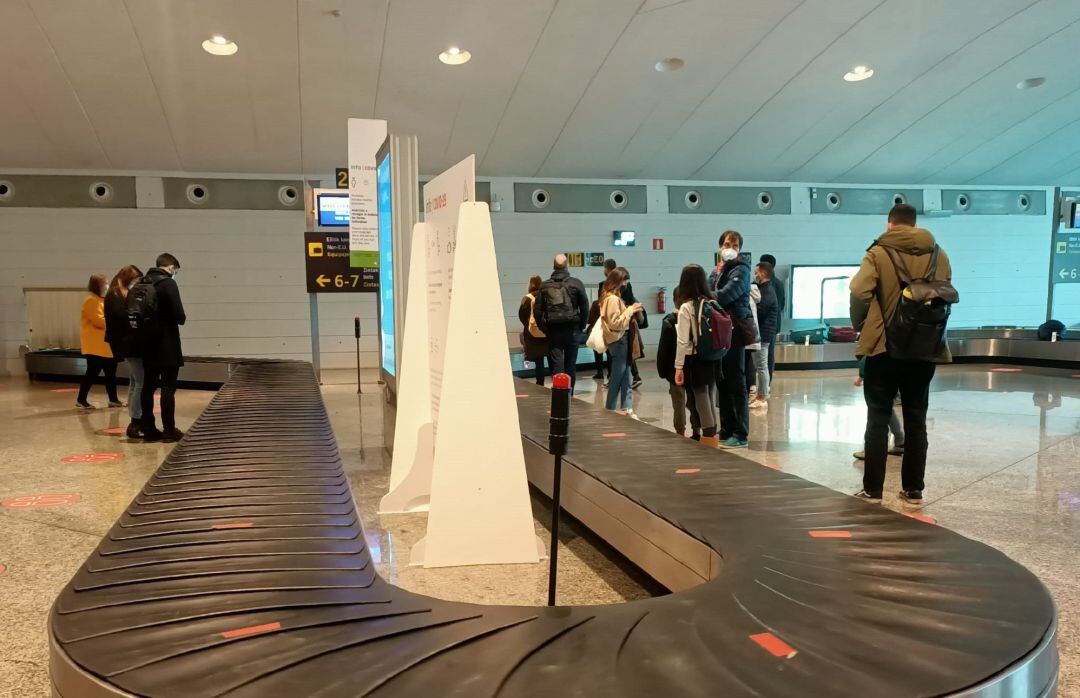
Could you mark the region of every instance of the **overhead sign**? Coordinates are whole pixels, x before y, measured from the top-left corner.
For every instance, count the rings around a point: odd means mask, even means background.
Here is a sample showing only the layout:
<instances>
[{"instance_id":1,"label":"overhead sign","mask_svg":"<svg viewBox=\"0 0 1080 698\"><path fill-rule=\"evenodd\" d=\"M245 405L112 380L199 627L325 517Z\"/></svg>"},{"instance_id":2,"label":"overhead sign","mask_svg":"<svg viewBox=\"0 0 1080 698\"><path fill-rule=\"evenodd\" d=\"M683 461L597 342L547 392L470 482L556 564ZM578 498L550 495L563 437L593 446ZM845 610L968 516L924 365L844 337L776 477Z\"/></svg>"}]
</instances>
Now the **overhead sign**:
<instances>
[{"instance_id":1,"label":"overhead sign","mask_svg":"<svg viewBox=\"0 0 1080 698\"><path fill-rule=\"evenodd\" d=\"M373 268L354 268L350 266L349 232L305 232L305 247L304 251L306 284L308 293L374 292L378 290L378 270Z\"/></svg>"},{"instance_id":2,"label":"overhead sign","mask_svg":"<svg viewBox=\"0 0 1080 698\"><path fill-rule=\"evenodd\" d=\"M1080 283L1080 231L1076 232L1059 233L1054 242L1054 254L1053 259L1054 263L1052 277L1054 283Z\"/></svg>"},{"instance_id":3,"label":"overhead sign","mask_svg":"<svg viewBox=\"0 0 1080 698\"><path fill-rule=\"evenodd\" d=\"M348 189L350 186L349 168L335 168L335 188L342 189Z\"/></svg>"},{"instance_id":4,"label":"overhead sign","mask_svg":"<svg viewBox=\"0 0 1080 698\"><path fill-rule=\"evenodd\" d=\"M605 254L601 252L591 252L586 254L586 266L593 267L600 267L604 266L605 258Z\"/></svg>"},{"instance_id":5,"label":"overhead sign","mask_svg":"<svg viewBox=\"0 0 1080 698\"><path fill-rule=\"evenodd\" d=\"M585 267L585 256L583 252L567 252L566 254L568 261L568 267Z\"/></svg>"}]
</instances>

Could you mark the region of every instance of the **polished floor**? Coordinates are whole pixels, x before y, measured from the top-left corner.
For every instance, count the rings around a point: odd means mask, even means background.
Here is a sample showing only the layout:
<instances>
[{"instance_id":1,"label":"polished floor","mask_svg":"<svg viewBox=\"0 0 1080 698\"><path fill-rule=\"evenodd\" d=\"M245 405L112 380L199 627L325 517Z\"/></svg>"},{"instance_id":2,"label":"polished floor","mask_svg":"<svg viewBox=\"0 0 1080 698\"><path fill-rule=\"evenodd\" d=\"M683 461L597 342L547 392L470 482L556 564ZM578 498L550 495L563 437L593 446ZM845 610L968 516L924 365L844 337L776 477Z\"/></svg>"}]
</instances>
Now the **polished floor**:
<instances>
[{"instance_id":1,"label":"polished floor","mask_svg":"<svg viewBox=\"0 0 1080 698\"><path fill-rule=\"evenodd\" d=\"M929 429L931 443L924 514L965 535L994 545L1033 570L1049 587L1060 609L1061 696L1080 696L1080 377L1067 370L981 366L947 366L934 381ZM48 696L46 618L53 599L172 446L134 443L106 431L127 425L124 410L77 411L68 384L29 384L24 378L0 379L0 629L0 696ZM425 515L378 516L374 510L387 485L388 459L383 456L381 397L375 384L366 382L361 397L349 371L324 375L324 394L381 575L404 587L440 597L491 603L539 604L546 598L546 565L526 565L428 570L408 566L408 549L424 534ZM860 447L865 413L852 371L780 372L768 412L753 416L750 447L743 456L843 491L859 489L862 468L850 455ZM615 603L664 592L661 588L572 520L560 533L560 604ZM671 429L671 408L665 383L644 363L645 384L635 395L637 413L656 427ZM177 419L183 427L194 419L213 395L205 391L180 391ZM538 535L547 540L550 511L542 497L532 498ZM896 499L898 459L891 458L885 506L901 509ZM580 382L578 399L602 404L602 388L591 380ZM105 403L97 388L91 401Z\"/></svg>"}]
</instances>

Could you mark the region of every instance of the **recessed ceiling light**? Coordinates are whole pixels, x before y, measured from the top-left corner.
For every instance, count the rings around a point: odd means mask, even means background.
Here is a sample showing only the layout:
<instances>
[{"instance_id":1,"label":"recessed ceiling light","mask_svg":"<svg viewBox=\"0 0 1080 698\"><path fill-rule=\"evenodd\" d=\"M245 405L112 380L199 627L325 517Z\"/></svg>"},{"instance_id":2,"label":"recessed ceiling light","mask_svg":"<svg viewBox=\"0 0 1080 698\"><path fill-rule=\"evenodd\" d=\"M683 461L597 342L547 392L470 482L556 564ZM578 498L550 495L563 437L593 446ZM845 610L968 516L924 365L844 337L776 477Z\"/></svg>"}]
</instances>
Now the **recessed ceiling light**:
<instances>
[{"instance_id":1,"label":"recessed ceiling light","mask_svg":"<svg viewBox=\"0 0 1080 698\"><path fill-rule=\"evenodd\" d=\"M685 63L683 59L671 57L673 58L666 58L657 62L654 67L657 72L671 72L676 71L684 67Z\"/></svg>"},{"instance_id":2,"label":"recessed ceiling light","mask_svg":"<svg viewBox=\"0 0 1080 698\"><path fill-rule=\"evenodd\" d=\"M214 35L210 38L202 42L202 48L208 53L218 56L229 56L234 54L238 51L238 47L236 43L221 35Z\"/></svg>"},{"instance_id":3,"label":"recessed ceiling light","mask_svg":"<svg viewBox=\"0 0 1080 698\"><path fill-rule=\"evenodd\" d=\"M1042 86L1046 81L1046 77L1033 77L1022 80L1016 84L1017 89L1025 90L1032 89Z\"/></svg>"},{"instance_id":4,"label":"recessed ceiling light","mask_svg":"<svg viewBox=\"0 0 1080 698\"><path fill-rule=\"evenodd\" d=\"M468 62L471 58L471 53L458 47L454 46L439 54L439 60L445 64L450 65L461 65Z\"/></svg>"},{"instance_id":5,"label":"recessed ceiling light","mask_svg":"<svg viewBox=\"0 0 1080 698\"><path fill-rule=\"evenodd\" d=\"M850 82L856 82L868 79L874 75L874 69L864 65L855 66L855 67L844 75L844 80Z\"/></svg>"}]
</instances>

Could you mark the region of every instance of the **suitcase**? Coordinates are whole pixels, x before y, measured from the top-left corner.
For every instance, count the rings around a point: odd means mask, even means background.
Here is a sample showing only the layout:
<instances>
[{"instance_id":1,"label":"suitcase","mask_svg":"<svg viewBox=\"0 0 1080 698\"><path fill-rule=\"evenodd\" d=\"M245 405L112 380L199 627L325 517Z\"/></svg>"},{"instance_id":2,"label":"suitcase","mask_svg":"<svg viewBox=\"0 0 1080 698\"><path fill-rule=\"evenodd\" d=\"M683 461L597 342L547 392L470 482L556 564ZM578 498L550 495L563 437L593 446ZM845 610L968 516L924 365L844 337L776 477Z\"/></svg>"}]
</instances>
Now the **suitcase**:
<instances>
[{"instance_id":1,"label":"suitcase","mask_svg":"<svg viewBox=\"0 0 1080 698\"><path fill-rule=\"evenodd\" d=\"M803 345L808 343L812 345L819 345L824 344L827 330L827 328L823 325L813 327L790 331L791 343L798 345Z\"/></svg>"},{"instance_id":2,"label":"suitcase","mask_svg":"<svg viewBox=\"0 0 1080 698\"><path fill-rule=\"evenodd\" d=\"M857 341L857 332L853 327L847 326L829 326L827 337L829 342L844 343L852 343Z\"/></svg>"}]
</instances>

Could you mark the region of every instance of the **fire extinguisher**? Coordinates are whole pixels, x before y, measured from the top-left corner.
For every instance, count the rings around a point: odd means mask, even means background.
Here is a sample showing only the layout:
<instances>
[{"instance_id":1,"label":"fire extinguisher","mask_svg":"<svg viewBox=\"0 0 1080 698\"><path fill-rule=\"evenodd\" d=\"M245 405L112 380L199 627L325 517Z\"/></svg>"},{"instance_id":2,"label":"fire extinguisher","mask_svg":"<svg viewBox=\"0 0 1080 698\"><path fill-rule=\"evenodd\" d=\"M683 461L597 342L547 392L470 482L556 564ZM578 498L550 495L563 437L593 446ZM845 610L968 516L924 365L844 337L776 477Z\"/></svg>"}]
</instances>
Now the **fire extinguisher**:
<instances>
[{"instance_id":1,"label":"fire extinguisher","mask_svg":"<svg viewBox=\"0 0 1080 698\"><path fill-rule=\"evenodd\" d=\"M666 312L666 287L659 287L657 295L657 313L662 314Z\"/></svg>"}]
</instances>

